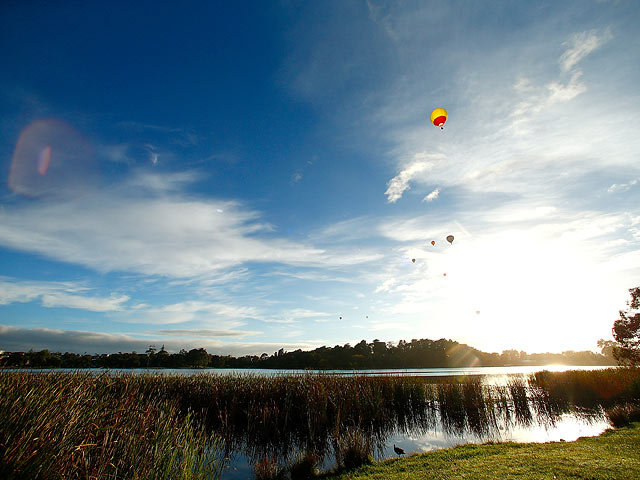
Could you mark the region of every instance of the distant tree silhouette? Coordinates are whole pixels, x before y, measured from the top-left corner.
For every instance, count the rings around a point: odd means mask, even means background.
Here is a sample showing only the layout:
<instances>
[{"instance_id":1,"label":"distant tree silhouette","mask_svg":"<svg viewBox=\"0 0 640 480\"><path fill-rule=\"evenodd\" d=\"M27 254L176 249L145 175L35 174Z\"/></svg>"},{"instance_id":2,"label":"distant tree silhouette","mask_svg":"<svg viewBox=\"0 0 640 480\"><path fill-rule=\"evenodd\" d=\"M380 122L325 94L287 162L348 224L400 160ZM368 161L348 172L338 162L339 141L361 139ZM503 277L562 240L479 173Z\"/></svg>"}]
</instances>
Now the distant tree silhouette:
<instances>
[{"instance_id":1,"label":"distant tree silhouette","mask_svg":"<svg viewBox=\"0 0 640 480\"><path fill-rule=\"evenodd\" d=\"M506 350L501 354L484 352L452 340L442 338L438 340L424 339L413 339L409 342L402 340L396 345L376 339L369 343L364 339L353 346L347 344L331 347L323 346L309 351L297 350L290 352L280 349L273 354L249 355L238 357L209 354L204 348L182 349L176 353L170 353L162 346L159 351L152 346L144 353L131 352L94 355L52 352L47 350L23 352L0 352L0 366L4 367L129 368L241 368L286 369L381 369L485 366L562 364L573 365L613 365L615 361L613 357L588 351L567 351L560 353L536 353L528 354L524 351ZM615 343L602 344L601 348L608 346Z\"/></svg>"},{"instance_id":2,"label":"distant tree silhouette","mask_svg":"<svg viewBox=\"0 0 640 480\"><path fill-rule=\"evenodd\" d=\"M631 301L626 303L628 307L627 311L619 311L620 319L614 321L612 332L615 339L619 344L613 348L614 355L619 364L624 365L640 365L640 310L640 287L636 287L629 290L631 297Z\"/></svg>"}]
</instances>

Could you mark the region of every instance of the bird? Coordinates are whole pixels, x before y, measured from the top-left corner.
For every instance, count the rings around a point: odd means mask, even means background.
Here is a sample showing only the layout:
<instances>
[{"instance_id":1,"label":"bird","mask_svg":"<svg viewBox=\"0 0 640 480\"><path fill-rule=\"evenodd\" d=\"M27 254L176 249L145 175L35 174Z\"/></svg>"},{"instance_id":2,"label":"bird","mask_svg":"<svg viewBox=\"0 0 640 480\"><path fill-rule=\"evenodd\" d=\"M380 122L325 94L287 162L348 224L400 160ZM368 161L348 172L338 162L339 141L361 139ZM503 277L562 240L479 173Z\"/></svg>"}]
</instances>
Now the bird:
<instances>
[{"instance_id":1,"label":"bird","mask_svg":"<svg viewBox=\"0 0 640 480\"><path fill-rule=\"evenodd\" d=\"M405 454L405 452L402 448L398 447L394 444L393 447L396 454L400 455Z\"/></svg>"}]
</instances>

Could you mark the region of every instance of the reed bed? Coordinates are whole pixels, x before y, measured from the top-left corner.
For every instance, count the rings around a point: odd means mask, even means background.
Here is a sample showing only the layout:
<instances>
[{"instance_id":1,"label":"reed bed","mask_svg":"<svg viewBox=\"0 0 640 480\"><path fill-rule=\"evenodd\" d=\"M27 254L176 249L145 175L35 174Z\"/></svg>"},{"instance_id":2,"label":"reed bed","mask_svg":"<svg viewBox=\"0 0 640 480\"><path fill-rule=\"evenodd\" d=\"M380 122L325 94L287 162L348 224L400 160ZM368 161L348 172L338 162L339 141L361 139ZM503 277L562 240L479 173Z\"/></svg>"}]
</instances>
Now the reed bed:
<instances>
[{"instance_id":1,"label":"reed bed","mask_svg":"<svg viewBox=\"0 0 640 480\"><path fill-rule=\"evenodd\" d=\"M528 378L516 378L501 386L483 385L475 376L449 383L417 377L391 376L340 376L316 374L276 377L201 374L192 376L141 375L121 374L115 375L0 373L0 452L2 459L0 474L12 472L15 478L216 478L222 465L220 459L240 450L250 457L263 478L279 475L302 458L313 459L313 463L320 464L329 456L344 466L365 462L392 434L425 433L441 429L457 436L469 432L488 441L499 436L499 429L516 425L553 424L560 415L586 406L595 409L639 400L637 368L584 372L540 373ZM62 477L50 472L67 472Z\"/></svg>"},{"instance_id":2,"label":"reed bed","mask_svg":"<svg viewBox=\"0 0 640 480\"><path fill-rule=\"evenodd\" d=\"M257 462L275 458L291 461L303 455L309 454L321 459L331 454L339 463L351 452L366 451L362 458L383 446L389 435L400 433L424 433L442 428L449 433L462 435L466 431L487 439L495 437L499 424L531 424L533 417L525 392L528 387L524 381L507 389L483 385L476 376L454 383L426 383L424 378L393 376L368 376L344 377L316 374L268 378L249 375L221 376L203 374L189 377L173 376L134 376L125 381L138 383L148 396L175 399L183 411L193 412L208 430L220 434L225 440L227 453L242 450ZM525 397L514 399L513 392L518 392Z\"/></svg>"},{"instance_id":3,"label":"reed bed","mask_svg":"<svg viewBox=\"0 0 640 480\"><path fill-rule=\"evenodd\" d=\"M142 396L134 384L123 384L117 379L80 374L53 374L1 373L0 381L0 478L13 479L208 479L219 479L222 463L215 457L220 447L219 437L207 435L204 429L196 427L190 413L182 416L174 401Z\"/></svg>"},{"instance_id":4,"label":"reed bed","mask_svg":"<svg viewBox=\"0 0 640 480\"><path fill-rule=\"evenodd\" d=\"M544 397L537 403L561 409L571 405L586 408L608 407L623 403L640 403L640 368L635 368L617 368L589 371L577 371L555 372L543 371L533 374L529 379L529 385L536 395Z\"/></svg>"}]
</instances>

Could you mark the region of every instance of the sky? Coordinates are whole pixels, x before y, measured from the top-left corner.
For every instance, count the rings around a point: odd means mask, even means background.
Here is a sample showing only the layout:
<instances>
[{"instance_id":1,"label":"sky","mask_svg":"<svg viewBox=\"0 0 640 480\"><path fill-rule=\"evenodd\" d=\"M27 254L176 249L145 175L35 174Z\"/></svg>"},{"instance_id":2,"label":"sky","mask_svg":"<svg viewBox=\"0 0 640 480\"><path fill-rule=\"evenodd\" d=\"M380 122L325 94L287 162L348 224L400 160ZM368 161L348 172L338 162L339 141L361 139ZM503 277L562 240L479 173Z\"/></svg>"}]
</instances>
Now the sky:
<instances>
[{"instance_id":1,"label":"sky","mask_svg":"<svg viewBox=\"0 0 640 480\"><path fill-rule=\"evenodd\" d=\"M611 339L611 327L640 278L640 4L636 1L341 1L305 2L284 0L272 2L1 2L0 19L0 349L99 353L146 350L151 344L171 351L202 347L212 354L246 355L358 342L448 338L491 353L509 349L543 352L595 349L598 338ZM449 113L443 130L429 123L430 112L439 106Z\"/></svg>"}]
</instances>

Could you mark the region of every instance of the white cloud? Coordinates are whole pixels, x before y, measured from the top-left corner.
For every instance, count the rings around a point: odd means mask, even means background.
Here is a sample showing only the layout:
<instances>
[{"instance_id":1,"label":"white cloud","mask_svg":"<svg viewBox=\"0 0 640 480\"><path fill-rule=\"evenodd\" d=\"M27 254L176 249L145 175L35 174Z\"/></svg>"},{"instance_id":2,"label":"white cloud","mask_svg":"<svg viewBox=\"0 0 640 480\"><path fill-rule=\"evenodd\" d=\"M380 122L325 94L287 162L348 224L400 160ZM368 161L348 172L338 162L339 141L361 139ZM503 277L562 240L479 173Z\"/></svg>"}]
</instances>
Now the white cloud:
<instances>
[{"instance_id":1,"label":"white cloud","mask_svg":"<svg viewBox=\"0 0 640 480\"><path fill-rule=\"evenodd\" d=\"M123 309L122 304L127 302L130 297L126 295L113 295L107 298L89 297L74 295L70 295L61 293L55 294L47 294L42 296L42 305L46 307L60 307L73 308L97 312L101 312L118 311Z\"/></svg>"},{"instance_id":2,"label":"white cloud","mask_svg":"<svg viewBox=\"0 0 640 480\"><path fill-rule=\"evenodd\" d=\"M577 68L578 63L592 52L612 38L608 30L600 33L597 29L572 35L571 41L565 43L568 47L558 60L561 66L561 77L547 84L544 89L538 89L528 78L520 77L514 85L514 90L523 96L520 100L513 112L514 124L518 129L522 130L522 123L528 123L532 114L538 114L542 112L547 112L550 107L555 104L569 101L586 92L588 88L580 80L583 75L583 71Z\"/></svg>"},{"instance_id":3,"label":"white cloud","mask_svg":"<svg viewBox=\"0 0 640 480\"><path fill-rule=\"evenodd\" d=\"M146 306L138 306L115 317L120 321L134 323L157 324L171 324L198 321L204 324L215 322L217 326L223 325L228 328L234 328L244 325L243 320L260 318L261 314L257 308L248 306L235 305L227 303L193 300L164 305Z\"/></svg>"},{"instance_id":4,"label":"white cloud","mask_svg":"<svg viewBox=\"0 0 640 480\"><path fill-rule=\"evenodd\" d=\"M426 159L440 160L446 157L441 154L431 154L421 153L415 155L413 161L407 165L393 178L388 183L388 187L385 193L388 203L394 203L401 198L404 192L410 188L409 183L413 178L431 170L434 166L434 161L426 161Z\"/></svg>"},{"instance_id":5,"label":"white cloud","mask_svg":"<svg viewBox=\"0 0 640 480\"><path fill-rule=\"evenodd\" d=\"M430 202L438 198L440 192L440 188L436 188L426 196L424 197L423 201Z\"/></svg>"},{"instance_id":6,"label":"white cloud","mask_svg":"<svg viewBox=\"0 0 640 480\"><path fill-rule=\"evenodd\" d=\"M88 290L87 288L70 282L37 282L21 281L5 277L0 280L0 305L7 305L13 303L25 303L40 299L42 306L50 308L71 308L97 312L106 312L123 310L123 304L129 300L129 296L113 294L108 297L98 297L78 294Z\"/></svg>"},{"instance_id":7,"label":"white cloud","mask_svg":"<svg viewBox=\"0 0 640 480\"><path fill-rule=\"evenodd\" d=\"M634 179L624 184L613 184L608 188L607 192L610 193L621 192L625 192L638 183L638 179Z\"/></svg>"},{"instance_id":8,"label":"white cloud","mask_svg":"<svg viewBox=\"0 0 640 480\"><path fill-rule=\"evenodd\" d=\"M374 293L378 293L383 292L390 291L393 286L397 283L397 279L395 278L388 278L380 285L375 289Z\"/></svg>"}]
</instances>

